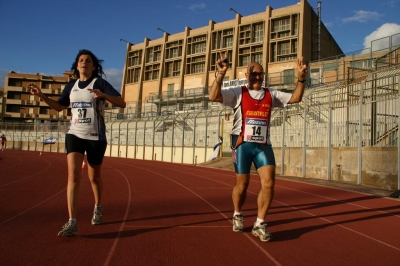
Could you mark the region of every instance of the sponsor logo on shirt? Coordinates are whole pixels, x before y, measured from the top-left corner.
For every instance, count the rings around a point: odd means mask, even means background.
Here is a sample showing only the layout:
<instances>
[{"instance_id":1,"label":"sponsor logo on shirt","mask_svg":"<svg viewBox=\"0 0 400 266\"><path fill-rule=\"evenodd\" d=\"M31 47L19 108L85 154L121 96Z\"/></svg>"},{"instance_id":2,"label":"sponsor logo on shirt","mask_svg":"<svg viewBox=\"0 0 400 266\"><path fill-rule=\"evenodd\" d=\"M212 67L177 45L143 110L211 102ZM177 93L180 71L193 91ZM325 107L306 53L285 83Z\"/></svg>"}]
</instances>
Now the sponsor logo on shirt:
<instances>
[{"instance_id":1,"label":"sponsor logo on shirt","mask_svg":"<svg viewBox=\"0 0 400 266\"><path fill-rule=\"evenodd\" d=\"M259 119L246 118L246 124L249 125L254 125L265 126L267 125L267 121L264 119L259 120Z\"/></svg>"},{"instance_id":2,"label":"sponsor logo on shirt","mask_svg":"<svg viewBox=\"0 0 400 266\"><path fill-rule=\"evenodd\" d=\"M264 136L257 136L247 135L247 141L251 141L264 142Z\"/></svg>"},{"instance_id":3,"label":"sponsor logo on shirt","mask_svg":"<svg viewBox=\"0 0 400 266\"><path fill-rule=\"evenodd\" d=\"M92 102L72 102L71 104L72 108L92 108L93 105Z\"/></svg>"},{"instance_id":4,"label":"sponsor logo on shirt","mask_svg":"<svg viewBox=\"0 0 400 266\"><path fill-rule=\"evenodd\" d=\"M261 111L247 111L246 114L248 116L252 116L265 117L267 116L267 112Z\"/></svg>"},{"instance_id":5,"label":"sponsor logo on shirt","mask_svg":"<svg viewBox=\"0 0 400 266\"><path fill-rule=\"evenodd\" d=\"M91 118L75 118L74 120L74 124L90 124L91 122Z\"/></svg>"}]
</instances>

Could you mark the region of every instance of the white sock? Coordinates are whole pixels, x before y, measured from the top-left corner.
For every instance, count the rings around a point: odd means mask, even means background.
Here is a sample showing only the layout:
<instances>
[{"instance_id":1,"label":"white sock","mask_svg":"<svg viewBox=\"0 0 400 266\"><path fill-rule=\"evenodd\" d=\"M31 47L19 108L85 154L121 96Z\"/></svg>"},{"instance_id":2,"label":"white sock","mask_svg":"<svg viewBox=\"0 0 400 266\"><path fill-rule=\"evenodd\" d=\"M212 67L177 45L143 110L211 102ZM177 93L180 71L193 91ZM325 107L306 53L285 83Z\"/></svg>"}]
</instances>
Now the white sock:
<instances>
[{"instance_id":1,"label":"white sock","mask_svg":"<svg viewBox=\"0 0 400 266\"><path fill-rule=\"evenodd\" d=\"M242 216L242 212L240 212L234 211L233 217L234 216L235 218L236 215L241 216Z\"/></svg>"},{"instance_id":2,"label":"white sock","mask_svg":"<svg viewBox=\"0 0 400 266\"><path fill-rule=\"evenodd\" d=\"M76 218L70 218L69 221L70 224L76 224Z\"/></svg>"},{"instance_id":3,"label":"white sock","mask_svg":"<svg viewBox=\"0 0 400 266\"><path fill-rule=\"evenodd\" d=\"M256 224L256 226L258 226L265 221L263 220L265 219L261 219L257 217Z\"/></svg>"}]
</instances>

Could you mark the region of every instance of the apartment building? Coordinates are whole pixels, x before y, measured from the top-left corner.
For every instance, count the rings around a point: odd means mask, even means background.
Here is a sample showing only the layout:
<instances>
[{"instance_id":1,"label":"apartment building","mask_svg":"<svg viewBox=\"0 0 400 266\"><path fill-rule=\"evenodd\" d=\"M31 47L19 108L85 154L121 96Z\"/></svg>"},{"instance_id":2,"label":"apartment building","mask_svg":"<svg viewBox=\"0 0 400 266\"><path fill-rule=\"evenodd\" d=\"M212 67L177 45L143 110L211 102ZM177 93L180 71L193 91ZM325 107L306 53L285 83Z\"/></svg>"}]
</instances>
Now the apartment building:
<instances>
[{"instance_id":1,"label":"apartment building","mask_svg":"<svg viewBox=\"0 0 400 266\"><path fill-rule=\"evenodd\" d=\"M57 100L65 86L73 77L73 73L70 71L65 71L62 76L48 76L39 74L33 74L17 73L11 70L5 78L4 85L4 96L2 118L5 121L25 122L42 121L44 120L51 121L70 119L71 112L69 108L59 112L52 109L43 101L37 96L31 95L27 87L28 83L34 83L41 88L42 92L52 99Z\"/></svg>"},{"instance_id":2,"label":"apartment building","mask_svg":"<svg viewBox=\"0 0 400 266\"><path fill-rule=\"evenodd\" d=\"M267 74L265 82L271 87L290 90L294 88L296 79L297 58L303 56L307 62L344 54L320 19L321 2L318 2L318 7L313 7L305 0L301 0L293 5L277 9L267 6L264 11L248 16L243 16L236 12L234 19L217 23L212 20L204 27L193 29L186 26L183 32L172 34L165 32L162 38L152 40L145 38L143 43L133 44L127 43L126 59L124 69L122 92L123 97L128 104L125 113L133 113L141 116L146 113L146 109L150 108L152 113L162 113L171 110L181 111L208 108L211 104L208 100L208 91L215 78L215 63L219 56L219 51L227 51L229 55L230 67L225 77L225 84L237 84L244 80L247 66L250 62L256 61L263 65Z\"/></svg>"}]
</instances>

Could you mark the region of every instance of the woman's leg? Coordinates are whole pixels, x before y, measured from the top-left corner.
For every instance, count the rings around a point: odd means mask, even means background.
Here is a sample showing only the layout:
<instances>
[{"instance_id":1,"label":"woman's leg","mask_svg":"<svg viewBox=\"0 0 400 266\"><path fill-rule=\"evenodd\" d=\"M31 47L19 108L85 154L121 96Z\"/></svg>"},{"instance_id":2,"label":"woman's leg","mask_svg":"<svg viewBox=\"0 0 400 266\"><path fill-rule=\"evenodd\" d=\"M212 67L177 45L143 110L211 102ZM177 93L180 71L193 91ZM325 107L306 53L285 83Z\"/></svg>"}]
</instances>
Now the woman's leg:
<instances>
[{"instance_id":1,"label":"woman's leg","mask_svg":"<svg viewBox=\"0 0 400 266\"><path fill-rule=\"evenodd\" d=\"M101 165L92 165L88 162L88 174L91 185L93 191L95 203L96 206L100 206L102 201L103 183L101 177Z\"/></svg>"},{"instance_id":2,"label":"woman's leg","mask_svg":"<svg viewBox=\"0 0 400 266\"><path fill-rule=\"evenodd\" d=\"M76 152L72 152L67 155L68 173L67 196L69 218L76 218L78 204L79 196L79 190L82 174L81 168L84 156L83 154Z\"/></svg>"}]
</instances>

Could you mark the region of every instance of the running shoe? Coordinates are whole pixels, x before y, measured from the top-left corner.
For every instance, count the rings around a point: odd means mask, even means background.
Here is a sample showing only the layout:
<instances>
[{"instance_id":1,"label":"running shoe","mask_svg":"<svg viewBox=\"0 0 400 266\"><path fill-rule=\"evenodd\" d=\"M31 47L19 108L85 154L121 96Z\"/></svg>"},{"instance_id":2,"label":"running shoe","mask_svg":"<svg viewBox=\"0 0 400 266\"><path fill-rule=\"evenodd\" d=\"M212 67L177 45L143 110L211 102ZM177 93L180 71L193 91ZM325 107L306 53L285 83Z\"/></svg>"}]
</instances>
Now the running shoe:
<instances>
[{"instance_id":1,"label":"running shoe","mask_svg":"<svg viewBox=\"0 0 400 266\"><path fill-rule=\"evenodd\" d=\"M58 233L58 236L77 236L78 234L78 228L76 223L74 224L73 224L69 221L64 225L62 230Z\"/></svg>"},{"instance_id":2,"label":"running shoe","mask_svg":"<svg viewBox=\"0 0 400 266\"><path fill-rule=\"evenodd\" d=\"M235 215L233 218L233 231L236 232L243 232L244 230L244 219L242 215Z\"/></svg>"},{"instance_id":3,"label":"running shoe","mask_svg":"<svg viewBox=\"0 0 400 266\"><path fill-rule=\"evenodd\" d=\"M102 217L103 207L101 206L99 207L95 207L94 210L92 219L91 224L94 225L98 225L102 223Z\"/></svg>"},{"instance_id":4,"label":"running shoe","mask_svg":"<svg viewBox=\"0 0 400 266\"><path fill-rule=\"evenodd\" d=\"M272 234L268 232L267 228L267 224L265 221L258 226L257 227L255 223L252 230L252 234L259 237L261 241L265 242L273 240L274 238Z\"/></svg>"}]
</instances>

